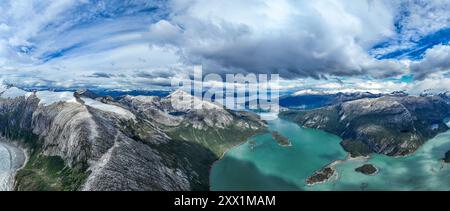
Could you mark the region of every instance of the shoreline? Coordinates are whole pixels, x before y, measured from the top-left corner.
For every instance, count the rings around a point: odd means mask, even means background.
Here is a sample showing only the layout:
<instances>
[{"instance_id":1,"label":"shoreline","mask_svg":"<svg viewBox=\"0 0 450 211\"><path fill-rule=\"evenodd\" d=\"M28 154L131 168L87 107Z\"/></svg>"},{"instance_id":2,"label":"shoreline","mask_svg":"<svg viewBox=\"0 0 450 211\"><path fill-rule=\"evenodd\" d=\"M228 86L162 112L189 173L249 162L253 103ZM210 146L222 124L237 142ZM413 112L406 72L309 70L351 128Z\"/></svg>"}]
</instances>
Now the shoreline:
<instances>
[{"instance_id":1,"label":"shoreline","mask_svg":"<svg viewBox=\"0 0 450 211\"><path fill-rule=\"evenodd\" d=\"M346 157L346 158L334 161L320 169L316 171L310 176L308 178L307 177L305 182L307 187L311 187L312 186L329 182L334 178L337 180L338 178L339 180L339 174L336 170L336 166L349 161L368 161L370 158L370 156L366 156L352 157L349 152ZM325 168L326 169L329 168L333 170L334 171L332 175L328 178L322 181L311 183L306 182L312 177L318 173L322 172Z\"/></svg>"},{"instance_id":2,"label":"shoreline","mask_svg":"<svg viewBox=\"0 0 450 211\"><path fill-rule=\"evenodd\" d=\"M23 164L18 168L14 171L13 176L12 190L13 192L16 185L16 178L17 174L20 170L24 169L28 162L29 162L30 156L28 150L27 150L19 144L15 147L19 148L23 153L25 158Z\"/></svg>"},{"instance_id":3,"label":"shoreline","mask_svg":"<svg viewBox=\"0 0 450 211\"><path fill-rule=\"evenodd\" d=\"M209 187L209 191L214 191L212 190L211 189L211 173L214 166L215 165L224 158L229 151L241 146L251 141L251 137L252 138L259 135L263 135L271 132L267 124L267 127L261 131L249 137L240 143L238 143L227 148L218 159L214 161L211 165L209 169L208 175Z\"/></svg>"},{"instance_id":4,"label":"shoreline","mask_svg":"<svg viewBox=\"0 0 450 211\"><path fill-rule=\"evenodd\" d=\"M252 137L264 134L269 131L264 131L260 133L258 133L248 138L244 141L242 142L229 147L229 148L225 150L219 158L212 163L209 169L208 179L209 181L209 191L214 191L212 190L211 189L211 173L214 166L218 162L224 158L227 153L231 150L236 149L234 148L239 147L249 142Z\"/></svg>"},{"instance_id":5,"label":"shoreline","mask_svg":"<svg viewBox=\"0 0 450 211\"><path fill-rule=\"evenodd\" d=\"M364 164L361 166L356 168L355 171L362 174L369 176L374 176L378 174L379 172L379 168L372 164ZM362 171L357 171L357 169L362 167L366 165L370 165L376 170L372 173L365 173Z\"/></svg>"},{"instance_id":6,"label":"shoreline","mask_svg":"<svg viewBox=\"0 0 450 211\"><path fill-rule=\"evenodd\" d=\"M271 132L268 123L267 123L265 128L249 137L241 142L242 143L238 143L229 147L223 152L221 156L210 165L208 173L208 181L209 191L214 191L212 190L211 189L211 173L214 166L215 165L224 158L229 151L236 148L237 147L239 147L249 142L251 139L252 138L256 136L265 134ZM262 116L258 114L260 117Z\"/></svg>"}]
</instances>

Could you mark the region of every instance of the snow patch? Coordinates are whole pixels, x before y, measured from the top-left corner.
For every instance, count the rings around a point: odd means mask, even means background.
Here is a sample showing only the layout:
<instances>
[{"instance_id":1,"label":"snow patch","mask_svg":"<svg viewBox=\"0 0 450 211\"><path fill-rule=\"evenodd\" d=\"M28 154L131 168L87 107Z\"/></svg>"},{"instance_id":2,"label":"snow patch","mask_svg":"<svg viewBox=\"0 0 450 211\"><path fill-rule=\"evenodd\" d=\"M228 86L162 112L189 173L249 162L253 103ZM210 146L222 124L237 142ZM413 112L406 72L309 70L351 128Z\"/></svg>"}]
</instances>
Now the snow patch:
<instances>
[{"instance_id":1,"label":"snow patch","mask_svg":"<svg viewBox=\"0 0 450 211\"><path fill-rule=\"evenodd\" d=\"M11 87L11 88L4 90L0 97L6 99L14 99L18 97L27 96L28 92L25 91L15 87ZM1 89L3 88L0 88L0 92L2 92Z\"/></svg>"},{"instance_id":2,"label":"snow patch","mask_svg":"<svg viewBox=\"0 0 450 211\"><path fill-rule=\"evenodd\" d=\"M54 104L54 103L63 102L78 103L75 97L73 92L60 92L44 91L35 92L38 99L40 99L39 105L43 105L46 106Z\"/></svg>"},{"instance_id":3,"label":"snow patch","mask_svg":"<svg viewBox=\"0 0 450 211\"><path fill-rule=\"evenodd\" d=\"M329 95L341 93L346 94L359 93L363 93L380 94L387 94L388 92L376 89L353 89L349 88L348 89L344 89L324 90L317 90L307 89L298 91L290 95L293 96L293 97L305 95Z\"/></svg>"},{"instance_id":4,"label":"snow patch","mask_svg":"<svg viewBox=\"0 0 450 211\"><path fill-rule=\"evenodd\" d=\"M309 89L305 89L307 90L301 90L296 92L291 95L291 96L295 96L310 95L323 95L327 93L320 91L316 91Z\"/></svg>"},{"instance_id":5,"label":"snow patch","mask_svg":"<svg viewBox=\"0 0 450 211\"><path fill-rule=\"evenodd\" d=\"M158 98L154 96L128 96L132 99L135 99L141 102L146 103L150 103L154 102L155 98Z\"/></svg>"},{"instance_id":6,"label":"snow patch","mask_svg":"<svg viewBox=\"0 0 450 211\"><path fill-rule=\"evenodd\" d=\"M118 106L107 104L88 98L81 98L85 103L85 105L101 110L106 112L113 113L117 114L124 118L129 120L131 119L136 120L136 118L134 114L127 110Z\"/></svg>"}]
</instances>

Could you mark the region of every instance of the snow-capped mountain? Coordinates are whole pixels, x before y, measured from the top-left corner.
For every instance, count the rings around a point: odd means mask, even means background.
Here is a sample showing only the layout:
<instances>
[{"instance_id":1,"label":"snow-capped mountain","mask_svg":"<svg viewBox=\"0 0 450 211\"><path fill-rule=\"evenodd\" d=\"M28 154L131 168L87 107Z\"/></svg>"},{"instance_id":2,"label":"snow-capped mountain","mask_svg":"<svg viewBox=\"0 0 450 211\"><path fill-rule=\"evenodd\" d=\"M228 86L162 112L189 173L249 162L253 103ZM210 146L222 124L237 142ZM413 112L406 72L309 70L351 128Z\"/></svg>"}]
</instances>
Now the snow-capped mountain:
<instances>
[{"instance_id":1,"label":"snow-capped mountain","mask_svg":"<svg viewBox=\"0 0 450 211\"><path fill-rule=\"evenodd\" d=\"M96 95L86 90L74 92L59 92L45 91L29 92L10 86L0 86L0 127L1 135L25 148L29 157L28 162L17 174L14 188L18 190L207 190L209 186L209 167L230 147L245 140L250 136L265 130L266 124L257 117L248 113L230 111L212 103L200 101L202 108L192 110L182 106L182 102L175 100L181 96L188 97L186 92L178 91L166 97L138 96L125 96L118 99Z\"/></svg>"}]
</instances>

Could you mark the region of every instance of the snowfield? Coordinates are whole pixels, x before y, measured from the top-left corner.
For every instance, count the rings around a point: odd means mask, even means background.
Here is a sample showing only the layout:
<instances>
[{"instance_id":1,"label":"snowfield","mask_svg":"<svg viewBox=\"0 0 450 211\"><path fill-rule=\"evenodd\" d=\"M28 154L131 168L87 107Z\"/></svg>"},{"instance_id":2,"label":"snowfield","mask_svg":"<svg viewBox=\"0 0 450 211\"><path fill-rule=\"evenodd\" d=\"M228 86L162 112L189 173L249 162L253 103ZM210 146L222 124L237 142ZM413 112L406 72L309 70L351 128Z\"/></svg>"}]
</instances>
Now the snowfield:
<instances>
[{"instance_id":1,"label":"snowfield","mask_svg":"<svg viewBox=\"0 0 450 211\"><path fill-rule=\"evenodd\" d=\"M36 95L40 100L39 104L45 106L47 106L55 103L62 102L78 103L75 97L73 92L62 92L44 91L38 91L40 92L36 92Z\"/></svg>"},{"instance_id":2,"label":"snowfield","mask_svg":"<svg viewBox=\"0 0 450 211\"><path fill-rule=\"evenodd\" d=\"M94 100L89 98L81 98L85 103L85 105L110 113L114 113L125 119L130 120L136 120L136 119L135 115L131 112L118 106L106 104L99 101Z\"/></svg>"},{"instance_id":3,"label":"snowfield","mask_svg":"<svg viewBox=\"0 0 450 211\"><path fill-rule=\"evenodd\" d=\"M28 92L25 91L17 88L16 87L12 87L10 88L2 91L4 92L1 94L1 98L8 99L12 99L23 96L27 96Z\"/></svg>"}]
</instances>

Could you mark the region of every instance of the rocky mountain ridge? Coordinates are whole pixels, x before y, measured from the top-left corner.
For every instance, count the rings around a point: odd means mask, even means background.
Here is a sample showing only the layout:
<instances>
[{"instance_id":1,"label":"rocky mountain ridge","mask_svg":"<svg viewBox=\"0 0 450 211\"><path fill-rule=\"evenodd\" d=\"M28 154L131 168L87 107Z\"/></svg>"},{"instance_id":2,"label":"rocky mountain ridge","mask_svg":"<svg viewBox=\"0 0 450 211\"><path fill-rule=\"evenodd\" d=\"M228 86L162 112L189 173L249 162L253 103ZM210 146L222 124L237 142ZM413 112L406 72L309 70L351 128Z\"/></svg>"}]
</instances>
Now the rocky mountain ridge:
<instances>
[{"instance_id":1,"label":"rocky mountain ridge","mask_svg":"<svg viewBox=\"0 0 450 211\"><path fill-rule=\"evenodd\" d=\"M264 130L267 126L258 117L248 113L231 111L208 102L201 101L205 106L200 109L186 109L173 103L182 103L171 98L180 96L191 97L186 92L178 91L167 97L125 96L117 100L110 97L96 95L86 90L81 90L74 93L42 91L36 92L26 92L14 87L3 87L0 91L0 127L1 135L18 142L27 150L30 158L24 168L17 173L15 190L207 190L209 186L209 169L212 163L229 148Z\"/></svg>"},{"instance_id":2,"label":"rocky mountain ridge","mask_svg":"<svg viewBox=\"0 0 450 211\"><path fill-rule=\"evenodd\" d=\"M354 156L367 155L371 153L385 154L392 156L400 156L409 154L417 150L424 142L438 134L447 130L448 126L442 122L450 113L450 107L447 101L441 97L437 96L424 96L420 97L408 96L385 96L378 98L368 98L350 101L327 107L312 110L300 111L291 110L281 113L280 116L293 121L304 127L320 129L337 135L343 138L342 146Z\"/></svg>"}]
</instances>

